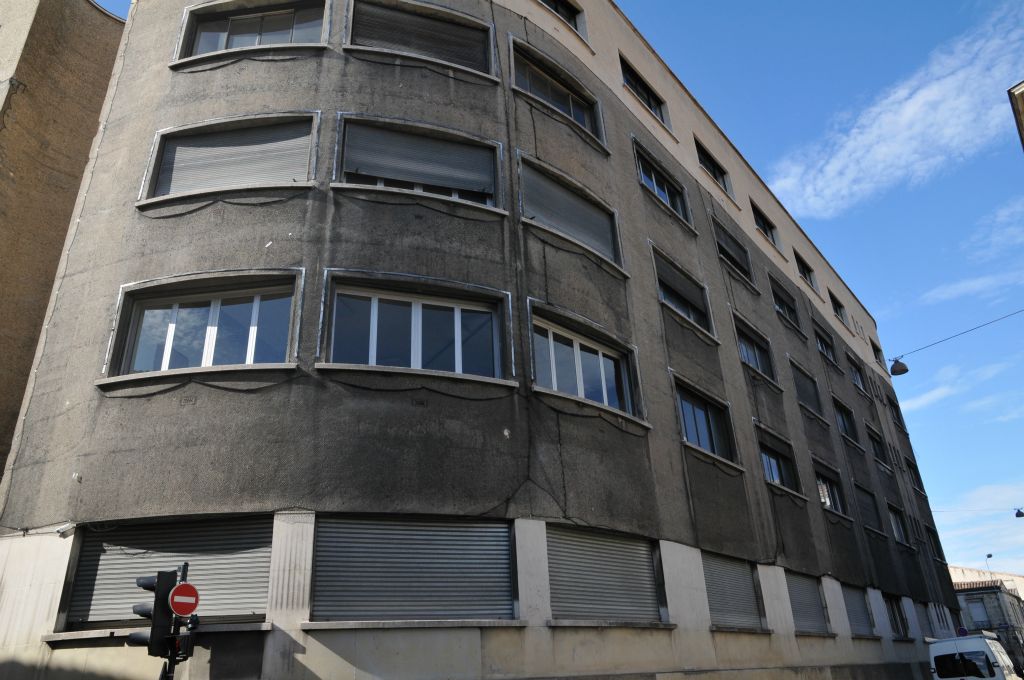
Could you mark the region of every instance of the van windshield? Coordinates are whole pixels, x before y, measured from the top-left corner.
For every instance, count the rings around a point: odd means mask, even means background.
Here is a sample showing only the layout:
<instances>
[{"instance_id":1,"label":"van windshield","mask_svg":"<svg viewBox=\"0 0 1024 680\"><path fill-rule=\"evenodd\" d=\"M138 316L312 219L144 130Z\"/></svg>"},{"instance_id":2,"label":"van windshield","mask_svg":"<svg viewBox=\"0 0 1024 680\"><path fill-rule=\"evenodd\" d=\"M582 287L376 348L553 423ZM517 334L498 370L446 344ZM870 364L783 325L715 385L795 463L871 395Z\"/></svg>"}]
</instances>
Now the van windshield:
<instances>
[{"instance_id":1,"label":"van windshield","mask_svg":"<svg viewBox=\"0 0 1024 680\"><path fill-rule=\"evenodd\" d=\"M934 661L937 678L953 678L976 677L980 678L995 677L994 667L984 651L968 651L954 654L947 654L936 656Z\"/></svg>"}]
</instances>

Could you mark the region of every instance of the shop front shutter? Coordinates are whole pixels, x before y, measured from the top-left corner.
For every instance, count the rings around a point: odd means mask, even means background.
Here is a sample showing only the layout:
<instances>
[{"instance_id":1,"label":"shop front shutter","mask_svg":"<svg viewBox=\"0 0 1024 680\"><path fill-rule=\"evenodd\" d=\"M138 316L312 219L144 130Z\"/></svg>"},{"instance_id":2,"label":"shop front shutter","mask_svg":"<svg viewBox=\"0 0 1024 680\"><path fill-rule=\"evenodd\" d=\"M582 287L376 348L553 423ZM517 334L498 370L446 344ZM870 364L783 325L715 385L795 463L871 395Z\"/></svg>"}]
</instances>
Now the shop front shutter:
<instances>
[{"instance_id":1,"label":"shop front shutter","mask_svg":"<svg viewBox=\"0 0 1024 680\"><path fill-rule=\"evenodd\" d=\"M934 633L929 616L928 607L925 603L919 602L915 602L915 609L921 631L923 636L934 637Z\"/></svg>"},{"instance_id":2,"label":"shop front shutter","mask_svg":"<svg viewBox=\"0 0 1024 680\"><path fill-rule=\"evenodd\" d=\"M315 537L312 618L318 620L510 619L514 616L512 586L510 526L503 522L464 520L437 520L349 518L318 518Z\"/></svg>"},{"instance_id":3,"label":"shop front shutter","mask_svg":"<svg viewBox=\"0 0 1024 680\"><path fill-rule=\"evenodd\" d=\"M618 262L614 219L611 214L591 201L564 186L540 171L524 163L522 171L523 217L536 221L586 245L610 260Z\"/></svg>"},{"instance_id":4,"label":"shop front shutter","mask_svg":"<svg viewBox=\"0 0 1024 680\"><path fill-rule=\"evenodd\" d=\"M185 192L246 186L306 182L309 178L311 120L302 121L263 125L221 131L165 137L163 145L153 196L161 196Z\"/></svg>"},{"instance_id":5,"label":"shop front shutter","mask_svg":"<svg viewBox=\"0 0 1024 680\"><path fill-rule=\"evenodd\" d=\"M199 614L205 623L227 617L261 619L265 616L269 579L273 518L263 517L209 521L127 525L103 530L85 530L73 585L67 621L71 627L89 627L102 622L129 621L139 625L143 620L132 614L132 605L145 601L149 594L136 587L135 578L179 567L184 561L189 563L188 579L200 592Z\"/></svg>"},{"instance_id":6,"label":"shop front shutter","mask_svg":"<svg viewBox=\"0 0 1024 680\"><path fill-rule=\"evenodd\" d=\"M471 26L404 10L363 1L357 1L354 8L351 40L352 44L415 54L462 66L485 73L489 73L489 32L483 28Z\"/></svg>"},{"instance_id":7,"label":"shop front shutter","mask_svg":"<svg viewBox=\"0 0 1024 680\"><path fill-rule=\"evenodd\" d=\"M818 579L808 576L791 572L786 572L786 578L796 632L828 633L829 629L825 611L822 600Z\"/></svg>"},{"instance_id":8,"label":"shop front shutter","mask_svg":"<svg viewBox=\"0 0 1024 680\"><path fill-rule=\"evenodd\" d=\"M843 584L842 588L846 609L853 635L870 636L874 635L874 629L866 597L866 592L862 589Z\"/></svg>"},{"instance_id":9,"label":"shop front shutter","mask_svg":"<svg viewBox=\"0 0 1024 680\"><path fill-rule=\"evenodd\" d=\"M648 540L559 527L547 524L547 541L552 613L555 619L588 619L655 622L660 621L659 589L654 569L654 557L651 544Z\"/></svg>"},{"instance_id":10,"label":"shop front shutter","mask_svg":"<svg viewBox=\"0 0 1024 680\"><path fill-rule=\"evenodd\" d=\"M702 552L704 573L712 624L717 626L753 629L762 628L758 597L753 577L752 564L746 561Z\"/></svg>"}]
</instances>

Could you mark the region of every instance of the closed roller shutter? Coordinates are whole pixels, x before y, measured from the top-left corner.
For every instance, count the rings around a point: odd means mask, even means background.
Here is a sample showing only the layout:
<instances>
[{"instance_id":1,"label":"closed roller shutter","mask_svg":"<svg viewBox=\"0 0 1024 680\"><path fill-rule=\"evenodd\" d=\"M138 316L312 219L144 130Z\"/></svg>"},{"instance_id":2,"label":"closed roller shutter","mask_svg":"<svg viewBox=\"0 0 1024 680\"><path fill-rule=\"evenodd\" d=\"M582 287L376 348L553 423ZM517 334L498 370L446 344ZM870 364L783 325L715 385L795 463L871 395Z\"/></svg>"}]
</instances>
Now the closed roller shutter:
<instances>
[{"instance_id":1,"label":"closed roller shutter","mask_svg":"<svg viewBox=\"0 0 1024 680\"><path fill-rule=\"evenodd\" d=\"M502 522L320 518L317 522L315 542L312 615L315 620L481 619L508 619L513 617L510 536L509 525Z\"/></svg>"},{"instance_id":2,"label":"closed roller shutter","mask_svg":"<svg viewBox=\"0 0 1024 680\"><path fill-rule=\"evenodd\" d=\"M753 579L752 564L746 561L702 552L702 558L712 624L717 626L756 629L762 628L758 597Z\"/></svg>"},{"instance_id":3,"label":"closed roller shutter","mask_svg":"<svg viewBox=\"0 0 1024 680\"><path fill-rule=\"evenodd\" d=\"M346 124L346 140L344 150L344 171L388 179L474 191L493 195L495 191L495 150L491 147L463 143L415 134L398 130L350 122Z\"/></svg>"},{"instance_id":4,"label":"closed roller shutter","mask_svg":"<svg viewBox=\"0 0 1024 680\"><path fill-rule=\"evenodd\" d=\"M928 607L925 603L915 602L915 608L920 628L923 636L930 637L934 637L934 634L928 612Z\"/></svg>"},{"instance_id":5,"label":"closed roller shutter","mask_svg":"<svg viewBox=\"0 0 1024 680\"><path fill-rule=\"evenodd\" d=\"M787 587L789 594L796 632L828 633L829 629L819 587L818 579L804 575L791 572L786 572Z\"/></svg>"},{"instance_id":6,"label":"closed roller shutter","mask_svg":"<svg viewBox=\"0 0 1024 680\"><path fill-rule=\"evenodd\" d=\"M356 2L354 10L351 42L356 45L374 47L420 55L459 65L485 73L489 73L489 35L487 30L399 9L366 2Z\"/></svg>"},{"instance_id":7,"label":"closed roller shutter","mask_svg":"<svg viewBox=\"0 0 1024 680\"><path fill-rule=\"evenodd\" d=\"M634 621L660 621L660 612L657 581L655 575L651 541L562 528L548 524L547 529L547 541L552 611L554 619L592 619Z\"/></svg>"},{"instance_id":8,"label":"closed roller shutter","mask_svg":"<svg viewBox=\"0 0 1024 680\"><path fill-rule=\"evenodd\" d=\"M309 177L309 161L311 121L300 121L197 134L167 137L164 141L154 195L159 196L194 191L254 185L276 184L307 181Z\"/></svg>"},{"instance_id":9,"label":"closed roller shutter","mask_svg":"<svg viewBox=\"0 0 1024 680\"><path fill-rule=\"evenodd\" d=\"M745 247L731 234L716 222L715 227L716 240L719 247L719 251L733 264L741 270L747 277L751 276L749 255Z\"/></svg>"},{"instance_id":10,"label":"closed roller shutter","mask_svg":"<svg viewBox=\"0 0 1024 680\"><path fill-rule=\"evenodd\" d=\"M125 620L138 623L142 620L132 615L132 605L145 601L147 594L135 586L135 578L175 568L189 561L188 579L200 592L199 615L206 621L220 617L248 617L261 618L265 615L268 589L273 519L269 517L167 524L142 524L118 527L107 531L86 530L79 557L67 619L72 626L85 627L92 623Z\"/></svg>"},{"instance_id":11,"label":"closed roller shutter","mask_svg":"<svg viewBox=\"0 0 1024 680\"><path fill-rule=\"evenodd\" d=\"M852 633L856 635L870 636L874 634L874 629L866 598L866 592L862 589L843 585L842 590Z\"/></svg>"},{"instance_id":12,"label":"closed roller shutter","mask_svg":"<svg viewBox=\"0 0 1024 680\"><path fill-rule=\"evenodd\" d=\"M523 216L545 225L588 246L610 260L618 262L614 220L611 214L591 201L564 186L529 165L522 165Z\"/></svg>"}]
</instances>

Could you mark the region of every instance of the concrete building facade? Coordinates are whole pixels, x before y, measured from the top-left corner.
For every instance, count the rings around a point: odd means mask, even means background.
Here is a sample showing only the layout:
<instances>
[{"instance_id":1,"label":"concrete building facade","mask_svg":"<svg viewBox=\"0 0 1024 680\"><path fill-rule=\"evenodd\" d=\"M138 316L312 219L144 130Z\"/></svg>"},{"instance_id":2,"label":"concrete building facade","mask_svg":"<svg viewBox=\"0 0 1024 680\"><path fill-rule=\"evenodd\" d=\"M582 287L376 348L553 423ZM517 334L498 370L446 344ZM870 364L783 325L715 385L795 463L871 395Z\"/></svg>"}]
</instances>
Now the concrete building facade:
<instances>
[{"instance_id":1,"label":"concrete building facade","mask_svg":"<svg viewBox=\"0 0 1024 680\"><path fill-rule=\"evenodd\" d=\"M1021 139L1022 147L1024 147L1024 80L1007 90L1019 135Z\"/></svg>"},{"instance_id":2,"label":"concrete building facade","mask_svg":"<svg viewBox=\"0 0 1024 680\"><path fill-rule=\"evenodd\" d=\"M133 3L107 97L103 123L83 185L1 488L0 673L7 677L151 677L158 663L125 644L136 576L188 560L203 622L198 654L182 671L187 678L926 678L926 637L949 635L956 598L872 317L736 150L612 2L337 0L298 2L160 0Z\"/></svg>"},{"instance_id":3,"label":"concrete building facade","mask_svg":"<svg viewBox=\"0 0 1024 680\"><path fill-rule=\"evenodd\" d=\"M953 582L960 603L963 626L971 633L987 630L997 634L1002 645L1009 655L1019 675L1024 667L1024 605L1017 590L1008 586L1002 580L989 580L979 581Z\"/></svg>"},{"instance_id":4,"label":"concrete building facade","mask_svg":"<svg viewBox=\"0 0 1024 680\"><path fill-rule=\"evenodd\" d=\"M57 266L99 118L124 22L87 0L0 0L0 243L0 387L0 465L6 459Z\"/></svg>"}]
</instances>

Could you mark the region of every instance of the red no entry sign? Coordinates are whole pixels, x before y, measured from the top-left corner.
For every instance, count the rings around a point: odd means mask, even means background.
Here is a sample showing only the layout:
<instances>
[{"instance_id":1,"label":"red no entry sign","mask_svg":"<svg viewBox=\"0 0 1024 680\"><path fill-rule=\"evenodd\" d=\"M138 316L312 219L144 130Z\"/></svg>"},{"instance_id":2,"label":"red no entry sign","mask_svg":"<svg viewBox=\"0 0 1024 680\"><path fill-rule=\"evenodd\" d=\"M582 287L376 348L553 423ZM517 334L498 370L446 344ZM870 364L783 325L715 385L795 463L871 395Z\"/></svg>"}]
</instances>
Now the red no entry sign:
<instances>
[{"instance_id":1,"label":"red no entry sign","mask_svg":"<svg viewBox=\"0 0 1024 680\"><path fill-rule=\"evenodd\" d=\"M171 590L169 597L169 606L174 614L183 617L191 615L197 609L199 601L199 594L196 588L190 583L180 583Z\"/></svg>"}]
</instances>

